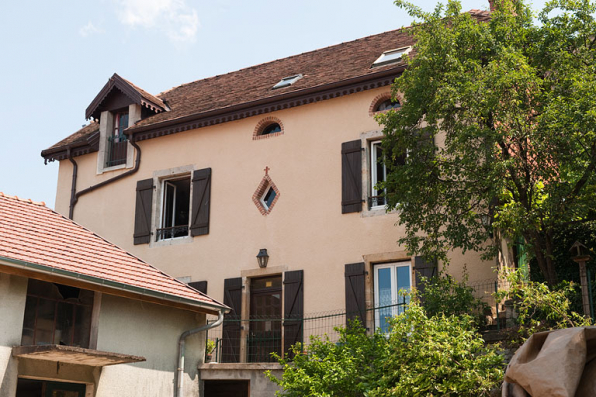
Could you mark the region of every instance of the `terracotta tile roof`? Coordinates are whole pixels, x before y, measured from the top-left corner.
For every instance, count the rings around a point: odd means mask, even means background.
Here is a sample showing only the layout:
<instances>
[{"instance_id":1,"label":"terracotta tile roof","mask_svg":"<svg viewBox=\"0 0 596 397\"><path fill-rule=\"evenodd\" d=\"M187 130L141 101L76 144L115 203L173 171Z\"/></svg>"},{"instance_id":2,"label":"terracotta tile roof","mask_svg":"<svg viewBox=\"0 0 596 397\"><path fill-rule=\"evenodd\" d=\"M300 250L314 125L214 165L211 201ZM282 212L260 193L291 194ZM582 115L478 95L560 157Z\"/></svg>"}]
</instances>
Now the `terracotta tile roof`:
<instances>
[{"instance_id":1,"label":"terracotta tile roof","mask_svg":"<svg viewBox=\"0 0 596 397\"><path fill-rule=\"evenodd\" d=\"M168 106L169 110L154 115L141 120L127 130L133 133L137 130L142 130L168 122L172 122L193 116L199 116L208 112L221 111L240 105L266 100L274 101L290 93L298 93L309 90L324 89L331 84L369 76L372 80L379 73L395 70L396 76L404 67L403 62L371 68L372 63L384 52L393 49L413 45L414 41L407 27L374 35L285 58L253 66L226 74L212 77L181 85L161 93L154 98ZM275 90L271 88L283 78L301 73L304 77L290 86ZM490 11L470 10L470 14L479 21L487 21L490 17ZM47 155L50 151L66 147L63 141L42 152L42 156ZM133 85L139 92L150 95Z\"/></svg>"},{"instance_id":2,"label":"terracotta tile roof","mask_svg":"<svg viewBox=\"0 0 596 397\"><path fill-rule=\"evenodd\" d=\"M99 122L93 121L87 125L83 127L71 135L48 148L43 152L50 152L55 148L61 149L67 146L72 145L70 146L84 145L88 143L90 137L95 133L99 132Z\"/></svg>"},{"instance_id":3,"label":"terracotta tile roof","mask_svg":"<svg viewBox=\"0 0 596 397\"><path fill-rule=\"evenodd\" d=\"M210 306L224 306L215 300L166 274L69 219L48 208L44 204L5 195L0 192L0 260L13 260L46 267L50 270L55 269L106 280L190 300L189 304L199 306L206 304Z\"/></svg>"},{"instance_id":4,"label":"terracotta tile roof","mask_svg":"<svg viewBox=\"0 0 596 397\"><path fill-rule=\"evenodd\" d=\"M166 107L163 101L155 96L147 92L134 84L128 80L123 78L124 82L125 81L133 87L141 96L143 98L148 101L160 106L164 109Z\"/></svg>"}]
</instances>

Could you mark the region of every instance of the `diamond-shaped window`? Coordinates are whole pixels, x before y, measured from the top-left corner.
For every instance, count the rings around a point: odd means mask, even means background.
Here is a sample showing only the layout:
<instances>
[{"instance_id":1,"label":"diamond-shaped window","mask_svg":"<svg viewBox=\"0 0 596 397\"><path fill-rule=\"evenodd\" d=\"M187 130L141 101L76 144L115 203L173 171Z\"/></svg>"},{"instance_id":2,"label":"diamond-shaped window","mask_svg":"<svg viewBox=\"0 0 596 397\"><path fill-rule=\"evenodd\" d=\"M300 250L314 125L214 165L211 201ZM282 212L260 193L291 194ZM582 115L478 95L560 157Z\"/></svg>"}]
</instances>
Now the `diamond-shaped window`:
<instances>
[{"instance_id":1,"label":"diamond-shaped window","mask_svg":"<svg viewBox=\"0 0 596 397\"><path fill-rule=\"evenodd\" d=\"M254 193L252 198L254 203L263 215L268 215L272 210L278 200L280 196L280 193L276 186L271 179L267 173L263 178L261 182L258 187Z\"/></svg>"}]
</instances>

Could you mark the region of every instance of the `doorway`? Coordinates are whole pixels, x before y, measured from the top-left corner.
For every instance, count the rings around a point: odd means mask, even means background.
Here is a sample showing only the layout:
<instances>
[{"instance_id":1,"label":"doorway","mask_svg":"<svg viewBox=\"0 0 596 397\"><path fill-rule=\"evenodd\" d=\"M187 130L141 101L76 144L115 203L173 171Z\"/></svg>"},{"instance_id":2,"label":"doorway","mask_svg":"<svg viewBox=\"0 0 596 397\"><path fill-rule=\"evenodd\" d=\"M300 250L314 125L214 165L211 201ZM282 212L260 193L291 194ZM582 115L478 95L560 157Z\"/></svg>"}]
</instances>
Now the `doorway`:
<instances>
[{"instance_id":1,"label":"doorway","mask_svg":"<svg viewBox=\"0 0 596 397\"><path fill-rule=\"evenodd\" d=\"M273 277L256 278L251 280L250 301L250 320L248 343L248 362L269 362L276 361L271 355L272 351L281 356L282 320L282 280L281 276L275 276Z\"/></svg>"},{"instance_id":2,"label":"doorway","mask_svg":"<svg viewBox=\"0 0 596 397\"><path fill-rule=\"evenodd\" d=\"M55 382L18 378L16 397L84 397L86 390L86 384Z\"/></svg>"}]
</instances>

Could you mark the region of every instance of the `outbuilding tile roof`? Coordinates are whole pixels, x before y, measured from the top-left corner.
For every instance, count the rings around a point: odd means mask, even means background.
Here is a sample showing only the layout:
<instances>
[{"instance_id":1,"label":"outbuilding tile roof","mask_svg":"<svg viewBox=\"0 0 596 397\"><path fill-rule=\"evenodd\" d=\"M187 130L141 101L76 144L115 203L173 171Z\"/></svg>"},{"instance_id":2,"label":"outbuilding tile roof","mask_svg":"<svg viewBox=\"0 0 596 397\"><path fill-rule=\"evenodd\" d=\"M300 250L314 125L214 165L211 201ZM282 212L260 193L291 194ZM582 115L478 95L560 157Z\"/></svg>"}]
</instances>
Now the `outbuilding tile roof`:
<instances>
[{"instance_id":1,"label":"outbuilding tile roof","mask_svg":"<svg viewBox=\"0 0 596 397\"><path fill-rule=\"evenodd\" d=\"M177 297L185 298L196 302L196 305L207 304L225 307L215 300L172 277L106 240L82 226L39 203L0 193L0 260L13 260L79 274L123 284Z\"/></svg>"}]
</instances>

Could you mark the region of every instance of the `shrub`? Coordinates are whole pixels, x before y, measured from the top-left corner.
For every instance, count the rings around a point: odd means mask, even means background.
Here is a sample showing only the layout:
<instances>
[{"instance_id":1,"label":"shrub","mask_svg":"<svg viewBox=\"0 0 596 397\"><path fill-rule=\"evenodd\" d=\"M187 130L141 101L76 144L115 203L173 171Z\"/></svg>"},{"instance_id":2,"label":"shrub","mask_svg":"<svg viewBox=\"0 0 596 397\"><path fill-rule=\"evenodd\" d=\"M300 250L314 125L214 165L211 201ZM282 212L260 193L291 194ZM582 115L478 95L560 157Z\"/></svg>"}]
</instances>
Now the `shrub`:
<instances>
[{"instance_id":1,"label":"shrub","mask_svg":"<svg viewBox=\"0 0 596 397\"><path fill-rule=\"evenodd\" d=\"M333 343L327 338L313 338L305 352L300 344L294 347L296 354L292 362L278 357L284 371L280 379L267 372L269 379L284 389L276 394L282 396L365 396L376 397L399 396L486 396L502 379L504 366L502 358L493 347L485 347L484 341L477 331L473 318L467 315L449 315L439 314L429 317L418 303L412 302L404 313L391 320L391 330L387 336L378 331L368 336L362 327L356 326L338 330L341 336L338 343Z\"/></svg>"}]
</instances>

